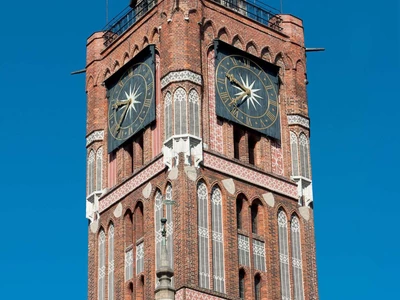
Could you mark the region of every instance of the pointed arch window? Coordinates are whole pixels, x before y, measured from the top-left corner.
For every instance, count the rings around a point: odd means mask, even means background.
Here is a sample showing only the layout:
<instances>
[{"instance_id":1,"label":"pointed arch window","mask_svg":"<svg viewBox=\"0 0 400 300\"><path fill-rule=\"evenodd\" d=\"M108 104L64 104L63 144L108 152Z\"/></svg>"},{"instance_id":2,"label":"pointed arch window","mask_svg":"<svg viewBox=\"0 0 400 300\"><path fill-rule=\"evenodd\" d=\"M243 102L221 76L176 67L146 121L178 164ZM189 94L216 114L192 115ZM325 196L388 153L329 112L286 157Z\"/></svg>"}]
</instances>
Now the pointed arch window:
<instances>
[{"instance_id":1,"label":"pointed arch window","mask_svg":"<svg viewBox=\"0 0 400 300\"><path fill-rule=\"evenodd\" d=\"M301 244L300 225L299 220L296 215L292 217L291 224L291 233L292 255L292 266L293 274L294 296L295 300L304 300L303 281L302 269L301 248Z\"/></svg>"},{"instance_id":2,"label":"pointed arch window","mask_svg":"<svg viewBox=\"0 0 400 300\"><path fill-rule=\"evenodd\" d=\"M163 203L163 197L161 191L157 189L155 196L154 217L155 215L155 232L156 254L156 271L160 267L161 257L162 237L162 233L161 218L165 217L167 220L166 226L167 234L167 246L170 266L173 268L173 258L174 254L173 245L173 217L172 206L171 204L165 205ZM165 201L172 201L172 186L169 182L166 187L165 196ZM156 279L156 285L160 284L159 283L157 277ZM174 283L174 279L172 276L172 284Z\"/></svg>"},{"instance_id":3,"label":"pointed arch window","mask_svg":"<svg viewBox=\"0 0 400 300\"><path fill-rule=\"evenodd\" d=\"M290 142L291 152L292 170L292 176L299 176L299 172L298 153L298 140L297 135L293 132L291 130L290 135Z\"/></svg>"},{"instance_id":4,"label":"pointed arch window","mask_svg":"<svg viewBox=\"0 0 400 300\"><path fill-rule=\"evenodd\" d=\"M198 215L198 235L199 241L198 245L199 257L199 285L200 287L209 289L210 287L209 249L209 241L208 218L208 193L206 185L204 182L199 182L197 188Z\"/></svg>"},{"instance_id":5,"label":"pointed arch window","mask_svg":"<svg viewBox=\"0 0 400 300\"><path fill-rule=\"evenodd\" d=\"M114 226L115 225L111 224L108 231L108 300L114 300Z\"/></svg>"},{"instance_id":6,"label":"pointed arch window","mask_svg":"<svg viewBox=\"0 0 400 300\"><path fill-rule=\"evenodd\" d=\"M170 92L167 92L164 99L165 111L165 117L164 121L165 125L165 140L169 139L172 135L172 130L173 126L172 119L172 97Z\"/></svg>"},{"instance_id":7,"label":"pointed arch window","mask_svg":"<svg viewBox=\"0 0 400 300\"><path fill-rule=\"evenodd\" d=\"M98 299L100 300L104 300L105 298L105 244L106 238L105 233L103 229L101 229L99 234L98 241Z\"/></svg>"},{"instance_id":8,"label":"pointed arch window","mask_svg":"<svg viewBox=\"0 0 400 300\"><path fill-rule=\"evenodd\" d=\"M196 90L192 89L189 94L189 105L190 123L189 134L191 134L195 136L200 136L200 120L199 115L200 117L199 110L199 96Z\"/></svg>"},{"instance_id":9,"label":"pointed arch window","mask_svg":"<svg viewBox=\"0 0 400 300\"><path fill-rule=\"evenodd\" d=\"M94 150L90 150L87 163L87 170L88 174L87 177L88 183L88 187L87 194L89 195L93 193L95 188L95 154Z\"/></svg>"},{"instance_id":10,"label":"pointed arch window","mask_svg":"<svg viewBox=\"0 0 400 300\"><path fill-rule=\"evenodd\" d=\"M186 92L183 88L179 88L175 91L174 96L174 134L177 135L186 134L187 132L187 96Z\"/></svg>"},{"instance_id":11,"label":"pointed arch window","mask_svg":"<svg viewBox=\"0 0 400 300\"><path fill-rule=\"evenodd\" d=\"M242 269L240 269L239 272L239 298L241 299L245 299L245 271Z\"/></svg>"},{"instance_id":12,"label":"pointed arch window","mask_svg":"<svg viewBox=\"0 0 400 300\"><path fill-rule=\"evenodd\" d=\"M136 274L141 274L144 270L144 243L143 239L144 231L144 224L143 205L140 201L136 207L135 211L134 212L134 231L136 238Z\"/></svg>"},{"instance_id":13,"label":"pointed arch window","mask_svg":"<svg viewBox=\"0 0 400 300\"><path fill-rule=\"evenodd\" d=\"M254 278L254 286L255 300L261 300L261 277L258 273Z\"/></svg>"},{"instance_id":14,"label":"pointed arch window","mask_svg":"<svg viewBox=\"0 0 400 300\"><path fill-rule=\"evenodd\" d=\"M280 268L281 286L281 290L282 300L291 300L290 285L290 277L289 260L288 241L288 237L287 218L285 212L281 210L278 214L278 234L279 246Z\"/></svg>"},{"instance_id":15,"label":"pointed arch window","mask_svg":"<svg viewBox=\"0 0 400 300\"><path fill-rule=\"evenodd\" d=\"M300 152L300 163L301 175L306 178L310 178L310 174L309 157L309 144L308 139L304 133L301 133L299 138Z\"/></svg>"},{"instance_id":16,"label":"pointed arch window","mask_svg":"<svg viewBox=\"0 0 400 300\"><path fill-rule=\"evenodd\" d=\"M102 165L103 151L103 147L101 147L97 150L96 155L96 191L101 191L102 189Z\"/></svg>"},{"instance_id":17,"label":"pointed arch window","mask_svg":"<svg viewBox=\"0 0 400 300\"><path fill-rule=\"evenodd\" d=\"M218 292L225 293L225 287L224 264L224 257L223 238L222 215L222 195L218 186L214 186L212 190L211 196L212 214L212 234L213 256L213 278L214 290Z\"/></svg>"}]
</instances>

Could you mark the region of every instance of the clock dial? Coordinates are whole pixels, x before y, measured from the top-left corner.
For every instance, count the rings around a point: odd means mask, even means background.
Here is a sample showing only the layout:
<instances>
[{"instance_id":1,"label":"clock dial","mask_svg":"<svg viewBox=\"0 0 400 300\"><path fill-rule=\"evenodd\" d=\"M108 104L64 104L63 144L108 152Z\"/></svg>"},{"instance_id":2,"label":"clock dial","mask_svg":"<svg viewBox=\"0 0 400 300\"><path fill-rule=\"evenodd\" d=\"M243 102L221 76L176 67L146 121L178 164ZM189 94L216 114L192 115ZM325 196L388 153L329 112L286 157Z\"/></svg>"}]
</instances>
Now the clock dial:
<instances>
[{"instance_id":1,"label":"clock dial","mask_svg":"<svg viewBox=\"0 0 400 300\"><path fill-rule=\"evenodd\" d=\"M275 138L280 139L279 120L279 111L277 91L278 91L278 79L277 75L270 71L266 65L261 65L247 55L218 53L217 57L216 72L216 94L217 114L224 118Z\"/></svg>"},{"instance_id":2,"label":"clock dial","mask_svg":"<svg viewBox=\"0 0 400 300\"><path fill-rule=\"evenodd\" d=\"M115 149L136 133L145 127L155 119L154 91L154 73L153 66L146 61L131 65L113 84L108 93L109 102L108 111L109 152Z\"/></svg>"}]
</instances>

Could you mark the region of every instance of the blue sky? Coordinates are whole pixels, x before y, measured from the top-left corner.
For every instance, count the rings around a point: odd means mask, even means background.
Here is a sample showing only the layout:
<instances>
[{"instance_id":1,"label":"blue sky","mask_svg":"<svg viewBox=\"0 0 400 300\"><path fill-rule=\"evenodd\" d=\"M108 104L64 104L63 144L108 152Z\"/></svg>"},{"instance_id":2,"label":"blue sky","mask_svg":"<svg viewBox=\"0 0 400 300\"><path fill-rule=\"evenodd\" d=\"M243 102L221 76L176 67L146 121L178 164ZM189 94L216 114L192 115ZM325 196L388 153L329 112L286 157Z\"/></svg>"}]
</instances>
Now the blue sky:
<instances>
[{"instance_id":1,"label":"blue sky","mask_svg":"<svg viewBox=\"0 0 400 300\"><path fill-rule=\"evenodd\" d=\"M311 142L317 247L317 258L320 298L324 300L398 298L400 248L397 205L400 137L398 131L400 116L399 89L400 49L400 6L397 0L371 1L347 1L287 0L283 3L283 11L304 19L306 47L326 47L326 52L308 53L308 96L311 121ZM3 299L86 299L87 261L87 222L85 218L85 122L86 106L84 75L71 76L69 72L85 68L85 46L87 37L105 26L105 1L86 0L56 1L29 1L2 2L0 13L1 42L0 47L0 97L1 101L0 134L0 213L2 220L0 247L0 288ZM109 15L113 16L128 4L128 0L109 0ZM266 3L279 8L279 1L272 0Z\"/></svg>"}]
</instances>

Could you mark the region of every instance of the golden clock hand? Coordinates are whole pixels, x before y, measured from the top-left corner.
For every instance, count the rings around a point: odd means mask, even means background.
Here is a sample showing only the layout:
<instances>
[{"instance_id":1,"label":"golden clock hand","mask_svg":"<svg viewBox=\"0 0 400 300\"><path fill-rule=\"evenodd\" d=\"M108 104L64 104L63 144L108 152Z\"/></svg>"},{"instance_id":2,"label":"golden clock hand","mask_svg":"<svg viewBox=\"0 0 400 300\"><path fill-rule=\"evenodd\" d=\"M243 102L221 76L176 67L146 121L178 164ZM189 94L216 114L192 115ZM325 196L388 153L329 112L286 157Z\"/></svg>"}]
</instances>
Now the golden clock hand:
<instances>
[{"instance_id":1,"label":"golden clock hand","mask_svg":"<svg viewBox=\"0 0 400 300\"><path fill-rule=\"evenodd\" d=\"M230 105L234 103L236 105L238 100L239 100L243 97L247 95L247 94L248 93L244 92L242 93L238 96L231 100L232 101L228 104Z\"/></svg>"},{"instance_id":2,"label":"golden clock hand","mask_svg":"<svg viewBox=\"0 0 400 300\"><path fill-rule=\"evenodd\" d=\"M131 100L129 99L125 100L117 100L116 103L115 102L112 106L113 109L117 109L120 106L128 104L128 102Z\"/></svg>"},{"instance_id":3,"label":"golden clock hand","mask_svg":"<svg viewBox=\"0 0 400 300\"><path fill-rule=\"evenodd\" d=\"M131 99L129 99L122 114L118 123L116 127L116 132L120 131L121 125L126 115L128 109L131 103Z\"/></svg>"},{"instance_id":4,"label":"golden clock hand","mask_svg":"<svg viewBox=\"0 0 400 300\"><path fill-rule=\"evenodd\" d=\"M226 76L230 81L230 82L235 84L240 88L248 95L250 95L250 90L243 86L233 75L234 74L228 74L227 72Z\"/></svg>"}]
</instances>

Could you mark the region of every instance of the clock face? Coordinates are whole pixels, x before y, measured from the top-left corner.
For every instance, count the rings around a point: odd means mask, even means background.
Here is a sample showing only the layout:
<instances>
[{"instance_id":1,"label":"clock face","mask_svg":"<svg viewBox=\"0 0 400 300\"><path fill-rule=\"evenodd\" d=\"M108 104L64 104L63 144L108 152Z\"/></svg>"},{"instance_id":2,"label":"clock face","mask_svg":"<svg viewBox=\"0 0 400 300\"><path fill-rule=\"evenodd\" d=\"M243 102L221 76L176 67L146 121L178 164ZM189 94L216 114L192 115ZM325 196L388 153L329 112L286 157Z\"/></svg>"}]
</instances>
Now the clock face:
<instances>
[{"instance_id":1,"label":"clock face","mask_svg":"<svg viewBox=\"0 0 400 300\"><path fill-rule=\"evenodd\" d=\"M218 53L216 69L216 94L217 114L226 119L276 138L280 139L279 121L278 90L278 85L277 76L271 75L267 66L262 66L252 59L247 55Z\"/></svg>"},{"instance_id":2,"label":"clock face","mask_svg":"<svg viewBox=\"0 0 400 300\"><path fill-rule=\"evenodd\" d=\"M109 102L108 111L108 146L110 152L119 146L150 123L155 119L155 106L154 72L152 65L145 61L131 65L113 84L108 93Z\"/></svg>"}]
</instances>

